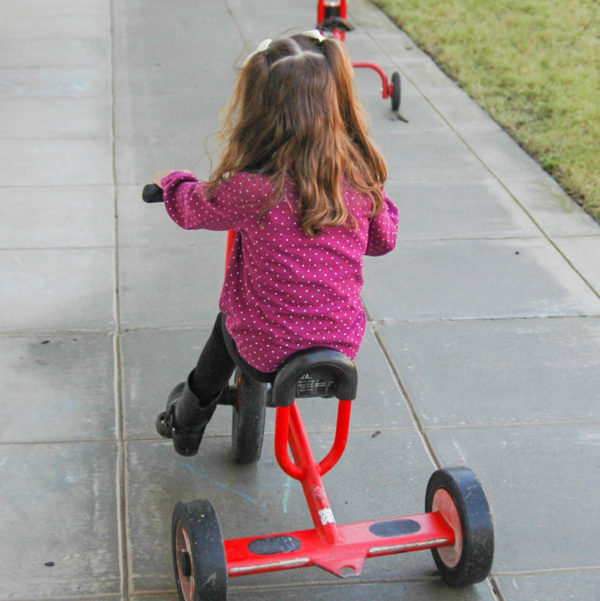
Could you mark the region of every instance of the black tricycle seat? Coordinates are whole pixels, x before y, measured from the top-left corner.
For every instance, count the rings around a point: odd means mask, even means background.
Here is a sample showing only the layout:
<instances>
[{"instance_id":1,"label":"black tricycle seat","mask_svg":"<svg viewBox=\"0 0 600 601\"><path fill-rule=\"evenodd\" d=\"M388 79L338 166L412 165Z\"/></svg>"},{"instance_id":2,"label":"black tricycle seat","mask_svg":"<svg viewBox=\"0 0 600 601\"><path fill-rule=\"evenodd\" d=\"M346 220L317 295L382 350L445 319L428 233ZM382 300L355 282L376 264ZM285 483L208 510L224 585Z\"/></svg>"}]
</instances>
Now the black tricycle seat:
<instances>
[{"instance_id":1,"label":"black tricycle seat","mask_svg":"<svg viewBox=\"0 0 600 601\"><path fill-rule=\"evenodd\" d=\"M278 371L273 381L267 405L273 407L284 407L292 405L297 398L305 398L320 397L324 398L335 397L341 400L352 400L356 399L358 379L357 372L354 362L341 352L329 348L317 347L298 352L287 359Z\"/></svg>"},{"instance_id":2,"label":"black tricycle seat","mask_svg":"<svg viewBox=\"0 0 600 601\"><path fill-rule=\"evenodd\" d=\"M258 461L262 448L265 423L266 407L273 407L284 410L292 408L296 398L337 397L340 401L353 401L357 394L357 372L354 362L342 353L329 348L317 347L295 353L286 360L277 372L269 375L269 381L255 379L244 370L243 363L237 362L235 382L221 398L220 404L232 406L232 457L235 463L246 464Z\"/></svg>"}]
</instances>

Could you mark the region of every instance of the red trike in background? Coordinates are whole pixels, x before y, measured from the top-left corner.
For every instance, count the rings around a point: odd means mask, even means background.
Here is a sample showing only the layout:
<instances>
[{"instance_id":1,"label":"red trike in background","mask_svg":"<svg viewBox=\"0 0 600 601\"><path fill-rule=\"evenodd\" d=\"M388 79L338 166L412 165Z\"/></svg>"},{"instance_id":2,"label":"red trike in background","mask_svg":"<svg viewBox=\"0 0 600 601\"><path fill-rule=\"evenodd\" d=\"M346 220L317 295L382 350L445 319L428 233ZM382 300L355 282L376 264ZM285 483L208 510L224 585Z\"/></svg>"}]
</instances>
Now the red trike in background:
<instances>
[{"instance_id":1,"label":"red trike in background","mask_svg":"<svg viewBox=\"0 0 600 601\"><path fill-rule=\"evenodd\" d=\"M319 0L317 11L317 28L325 35L329 34L342 41L345 41L346 33L354 28L347 21L347 0ZM353 62L354 68L366 68L374 70L378 73L381 79L382 87L382 99L391 99L391 105L393 112L399 109L401 101L401 81L399 72L393 72L390 81L385 72L379 65L369 62Z\"/></svg>"}]
</instances>

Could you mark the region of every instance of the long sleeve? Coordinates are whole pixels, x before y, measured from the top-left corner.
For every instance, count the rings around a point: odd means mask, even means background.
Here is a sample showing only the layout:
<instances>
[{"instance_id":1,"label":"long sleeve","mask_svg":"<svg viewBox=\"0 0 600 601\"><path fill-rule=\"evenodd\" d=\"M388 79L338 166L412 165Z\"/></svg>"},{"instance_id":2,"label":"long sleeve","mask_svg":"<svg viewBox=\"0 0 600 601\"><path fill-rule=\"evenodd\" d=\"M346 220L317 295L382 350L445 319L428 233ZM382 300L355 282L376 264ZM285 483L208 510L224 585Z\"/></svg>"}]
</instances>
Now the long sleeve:
<instances>
[{"instance_id":1,"label":"long sleeve","mask_svg":"<svg viewBox=\"0 0 600 601\"><path fill-rule=\"evenodd\" d=\"M219 186L214 196L209 199L206 192L206 184L188 172L174 171L161 180L164 190L165 207L172 220L184 229L239 230L252 220L256 220L265 201L272 192L272 186L262 177L251 173L241 172Z\"/></svg>"},{"instance_id":2,"label":"long sleeve","mask_svg":"<svg viewBox=\"0 0 600 601\"><path fill-rule=\"evenodd\" d=\"M369 227L369 235L367 248L365 255L378 256L386 254L395 248L397 237L399 218L399 214L397 208L388 197L384 195L384 206L382 211L377 216L370 220Z\"/></svg>"}]
</instances>

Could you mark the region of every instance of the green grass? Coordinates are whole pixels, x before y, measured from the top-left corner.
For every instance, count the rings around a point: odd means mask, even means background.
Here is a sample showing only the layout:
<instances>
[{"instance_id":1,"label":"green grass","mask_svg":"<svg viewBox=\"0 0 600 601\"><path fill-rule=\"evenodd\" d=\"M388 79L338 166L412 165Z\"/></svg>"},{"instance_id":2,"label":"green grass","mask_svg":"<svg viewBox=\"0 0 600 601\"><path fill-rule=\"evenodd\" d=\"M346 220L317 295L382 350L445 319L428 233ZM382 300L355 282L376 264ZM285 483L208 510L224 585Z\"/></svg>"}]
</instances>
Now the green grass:
<instances>
[{"instance_id":1,"label":"green grass","mask_svg":"<svg viewBox=\"0 0 600 601\"><path fill-rule=\"evenodd\" d=\"M600 0L373 0L422 48L539 162L600 223Z\"/></svg>"}]
</instances>

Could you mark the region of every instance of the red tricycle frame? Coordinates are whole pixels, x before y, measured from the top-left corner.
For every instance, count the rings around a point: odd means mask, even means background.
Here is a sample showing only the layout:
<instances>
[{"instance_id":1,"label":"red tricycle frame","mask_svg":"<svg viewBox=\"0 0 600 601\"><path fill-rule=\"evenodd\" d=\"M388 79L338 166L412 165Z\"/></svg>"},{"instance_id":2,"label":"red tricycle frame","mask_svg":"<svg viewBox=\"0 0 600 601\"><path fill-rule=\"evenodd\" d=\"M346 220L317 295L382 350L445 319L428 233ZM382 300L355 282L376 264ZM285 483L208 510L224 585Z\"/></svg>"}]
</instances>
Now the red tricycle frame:
<instances>
[{"instance_id":1,"label":"red tricycle frame","mask_svg":"<svg viewBox=\"0 0 600 601\"><path fill-rule=\"evenodd\" d=\"M352 401L340 400L335 438L332 449L322 461L316 462L297 404L277 408L275 436L275 455L280 466L289 476L301 482L315 529L283 533L275 535L251 537L224 541L228 573L230 577L316 565L340 577L361 573L365 558L438 547L456 545L457 532L440 512L343 525L337 524L321 477L334 467L343 454L348 437ZM260 547L260 541L268 541L275 549L279 541L285 541L284 550L278 553L257 553L252 551L253 546ZM289 458L288 444L294 459Z\"/></svg>"}]
</instances>

